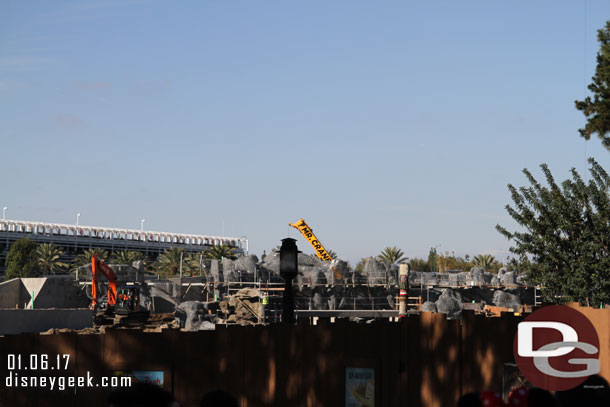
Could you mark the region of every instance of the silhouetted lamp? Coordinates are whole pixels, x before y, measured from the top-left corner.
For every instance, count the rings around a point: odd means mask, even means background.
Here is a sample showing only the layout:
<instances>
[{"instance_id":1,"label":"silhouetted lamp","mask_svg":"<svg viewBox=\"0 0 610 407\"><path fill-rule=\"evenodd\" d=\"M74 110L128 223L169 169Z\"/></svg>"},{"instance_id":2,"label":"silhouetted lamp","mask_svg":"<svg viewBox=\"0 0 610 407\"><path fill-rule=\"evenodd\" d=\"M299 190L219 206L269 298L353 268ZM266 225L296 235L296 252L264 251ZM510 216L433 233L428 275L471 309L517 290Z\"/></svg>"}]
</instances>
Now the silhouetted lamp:
<instances>
[{"instance_id":1,"label":"silhouetted lamp","mask_svg":"<svg viewBox=\"0 0 610 407\"><path fill-rule=\"evenodd\" d=\"M292 284L292 280L298 275L298 249L296 245L296 240L291 238L282 239L282 244L280 248L280 275L285 281L285 286L283 298L283 309L282 320L283 322L292 324L295 322L294 309L294 294Z\"/></svg>"}]
</instances>

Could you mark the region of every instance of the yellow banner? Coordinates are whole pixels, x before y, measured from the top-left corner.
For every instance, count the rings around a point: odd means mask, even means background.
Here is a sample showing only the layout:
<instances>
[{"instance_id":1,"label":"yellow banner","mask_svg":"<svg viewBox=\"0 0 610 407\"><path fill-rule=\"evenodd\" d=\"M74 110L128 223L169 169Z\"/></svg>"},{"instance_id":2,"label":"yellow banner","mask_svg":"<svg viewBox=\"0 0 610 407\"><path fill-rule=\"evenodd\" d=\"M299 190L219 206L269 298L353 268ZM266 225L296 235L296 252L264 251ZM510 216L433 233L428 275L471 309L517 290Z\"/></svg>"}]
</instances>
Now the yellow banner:
<instances>
[{"instance_id":1,"label":"yellow banner","mask_svg":"<svg viewBox=\"0 0 610 407\"><path fill-rule=\"evenodd\" d=\"M333 259L330 255L305 221L303 218L294 223L289 223L289 225L299 230L302 234L314 248L315 251L318 258L322 260L330 261Z\"/></svg>"}]
</instances>

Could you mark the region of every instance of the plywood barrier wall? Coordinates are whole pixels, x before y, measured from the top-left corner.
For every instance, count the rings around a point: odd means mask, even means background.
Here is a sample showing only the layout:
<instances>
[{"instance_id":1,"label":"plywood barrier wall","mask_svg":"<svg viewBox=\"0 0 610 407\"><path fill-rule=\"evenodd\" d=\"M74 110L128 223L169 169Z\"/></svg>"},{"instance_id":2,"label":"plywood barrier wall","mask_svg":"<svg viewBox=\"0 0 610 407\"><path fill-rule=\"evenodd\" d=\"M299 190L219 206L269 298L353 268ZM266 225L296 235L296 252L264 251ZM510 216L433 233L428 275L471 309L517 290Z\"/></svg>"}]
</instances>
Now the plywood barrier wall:
<instances>
[{"instance_id":1,"label":"plywood barrier wall","mask_svg":"<svg viewBox=\"0 0 610 407\"><path fill-rule=\"evenodd\" d=\"M210 390L222 388L238 396L241 406L345 406L345 367L367 367L375 369L375 406L454 406L460 395L475 390L501 390L503 362L513 362L512 343L520 318L508 314L498 318L485 318L465 311L462 321L447 321L443 315L424 313L404 319L401 323L377 322L369 324L357 324L339 320L333 324L323 321L315 326L303 323L293 326L274 325L263 327L217 327L217 331L145 333L131 330L110 330L104 335L79 335L72 333L49 335L30 334L0 338L0 379L7 377L7 355L55 354L70 354L70 364L64 375L86 375L88 371L93 377L107 376L118 370L164 371L164 385L183 406L196 406L203 394ZM4 381L0 386L0 406L103 406L108 390L97 388L57 391L6 388ZM610 380L610 310L584 309L585 313L596 326L603 347L601 351L602 375Z\"/></svg>"}]
</instances>

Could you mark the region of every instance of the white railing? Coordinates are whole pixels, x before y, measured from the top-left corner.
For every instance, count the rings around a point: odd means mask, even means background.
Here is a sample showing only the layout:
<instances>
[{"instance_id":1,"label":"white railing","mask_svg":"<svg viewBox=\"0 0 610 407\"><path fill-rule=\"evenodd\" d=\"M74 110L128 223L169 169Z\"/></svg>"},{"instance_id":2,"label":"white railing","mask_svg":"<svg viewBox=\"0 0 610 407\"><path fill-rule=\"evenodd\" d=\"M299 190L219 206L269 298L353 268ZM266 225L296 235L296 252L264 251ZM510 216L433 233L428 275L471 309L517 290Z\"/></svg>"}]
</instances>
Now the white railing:
<instances>
[{"instance_id":1,"label":"white railing","mask_svg":"<svg viewBox=\"0 0 610 407\"><path fill-rule=\"evenodd\" d=\"M0 232L7 232L26 233L55 236L84 237L113 240L122 240L159 243L193 245L225 245L242 248L247 250L248 240L243 237L238 238L202 235L161 232L132 229L114 228L96 226L74 225L43 222L39 222L15 220L0 220Z\"/></svg>"}]
</instances>

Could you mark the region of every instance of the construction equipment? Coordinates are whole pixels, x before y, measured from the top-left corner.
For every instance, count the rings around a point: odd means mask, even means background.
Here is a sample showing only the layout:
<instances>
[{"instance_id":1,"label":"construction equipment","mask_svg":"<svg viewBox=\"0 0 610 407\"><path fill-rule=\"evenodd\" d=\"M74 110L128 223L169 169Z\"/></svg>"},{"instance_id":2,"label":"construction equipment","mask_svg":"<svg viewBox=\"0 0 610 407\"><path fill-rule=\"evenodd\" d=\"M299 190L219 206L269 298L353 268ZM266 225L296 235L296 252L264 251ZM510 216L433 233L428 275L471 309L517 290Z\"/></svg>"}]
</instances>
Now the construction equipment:
<instances>
[{"instance_id":1,"label":"construction equipment","mask_svg":"<svg viewBox=\"0 0 610 407\"><path fill-rule=\"evenodd\" d=\"M94 322L98 325L123 325L135 322L141 322L146 320L149 316L149 311L140 306L140 287L136 285L129 286L125 285L117 287L117 278L113 270L101 259L96 254L91 258L92 270L92 301L90 308L94 310ZM105 298L100 295L99 282L99 272L108 280L108 289L105 301L101 300ZM98 313L98 309L104 310Z\"/></svg>"},{"instance_id":2,"label":"construction equipment","mask_svg":"<svg viewBox=\"0 0 610 407\"><path fill-rule=\"evenodd\" d=\"M302 234L314 248L315 251L318 258L325 261L329 261L333 260L332 257L324 247L320 241L315 235L312 230L302 217L301 219L294 223L289 223L289 225L299 230Z\"/></svg>"},{"instance_id":3,"label":"construction equipment","mask_svg":"<svg viewBox=\"0 0 610 407\"><path fill-rule=\"evenodd\" d=\"M138 312L142 310L140 304L140 290L138 286L122 286L118 288L117 302L116 302L114 311L116 314L127 315L133 312Z\"/></svg>"},{"instance_id":4,"label":"construction equipment","mask_svg":"<svg viewBox=\"0 0 610 407\"><path fill-rule=\"evenodd\" d=\"M101 307L104 308L104 304L107 310L113 311L116 303L117 293L117 279L115 273L109 268L103 260L99 259L98 255L94 254L91 259L92 271L91 269L92 277L91 287L92 297L92 301L90 308L96 311ZM103 297L99 295L98 279L99 279L98 273L101 273L108 280L108 292L105 305L101 300Z\"/></svg>"}]
</instances>

